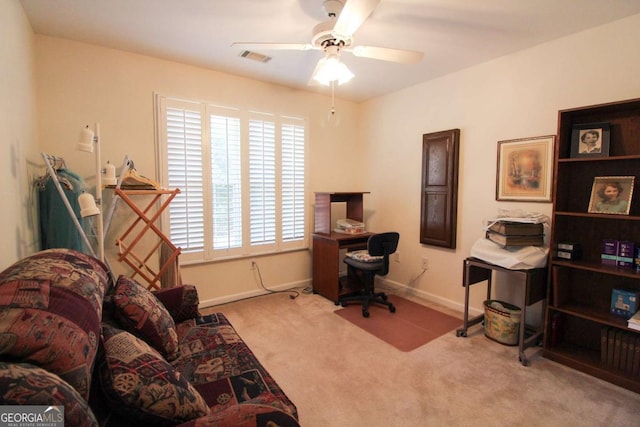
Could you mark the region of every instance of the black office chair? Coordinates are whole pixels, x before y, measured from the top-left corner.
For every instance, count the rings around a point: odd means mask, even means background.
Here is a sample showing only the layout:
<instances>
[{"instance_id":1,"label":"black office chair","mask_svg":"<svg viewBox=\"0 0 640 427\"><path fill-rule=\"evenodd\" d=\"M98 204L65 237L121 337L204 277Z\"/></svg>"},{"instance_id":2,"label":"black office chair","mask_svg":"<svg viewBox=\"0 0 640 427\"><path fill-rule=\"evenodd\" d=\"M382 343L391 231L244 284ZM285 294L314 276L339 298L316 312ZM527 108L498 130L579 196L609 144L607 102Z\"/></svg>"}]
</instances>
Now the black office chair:
<instances>
[{"instance_id":1,"label":"black office chair","mask_svg":"<svg viewBox=\"0 0 640 427\"><path fill-rule=\"evenodd\" d=\"M388 297L384 292L374 292L374 280L376 275L385 276L389 271L389 256L395 252L397 248L399 239L399 233L395 232L387 232L385 233L375 234L368 239L366 252L358 251L348 253L344 260L350 270L355 269L349 272L349 277L359 271L363 276L364 286L363 292L353 295L346 295L340 298L339 302L343 307L354 301L361 301L362 305L362 313L363 317L369 317L369 306L371 302L388 306L390 312L394 313L396 309L392 303L387 301Z\"/></svg>"}]
</instances>

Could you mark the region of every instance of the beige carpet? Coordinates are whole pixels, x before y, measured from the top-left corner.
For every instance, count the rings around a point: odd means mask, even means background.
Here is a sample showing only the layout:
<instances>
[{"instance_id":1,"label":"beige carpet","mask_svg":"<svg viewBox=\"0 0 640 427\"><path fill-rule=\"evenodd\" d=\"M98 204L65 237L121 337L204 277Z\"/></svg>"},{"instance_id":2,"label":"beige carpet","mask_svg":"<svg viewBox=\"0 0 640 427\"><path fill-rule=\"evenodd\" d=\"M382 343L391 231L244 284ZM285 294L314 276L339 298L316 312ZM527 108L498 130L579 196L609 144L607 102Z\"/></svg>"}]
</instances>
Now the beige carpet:
<instances>
[{"instance_id":1,"label":"beige carpet","mask_svg":"<svg viewBox=\"0 0 640 427\"><path fill-rule=\"evenodd\" d=\"M586 375L541 357L537 347L526 350L532 366L524 367L518 361L517 348L498 344L485 337L480 324L470 328L467 338L456 337L454 330L410 352L400 351L334 314L339 307L319 295L304 294L292 301L286 294L276 294L221 306L205 311L223 311L246 342L298 408L302 427L419 426L638 426L640 418L640 395ZM399 293L406 298L415 298Z\"/></svg>"},{"instance_id":2,"label":"beige carpet","mask_svg":"<svg viewBox=\"0 0 640 427\"><path fill-rule=\"evenodd\" d=\"M411 351L448 332L460 326L460 320L454 317L396 295L389 294L388 299L396 308L396 312L391 313L386 306L374 304L369 306L370 318L362 317L362 306L356 302L334 312L339 316L398 349L405 352Z\"/></svg>"}]
</instances>

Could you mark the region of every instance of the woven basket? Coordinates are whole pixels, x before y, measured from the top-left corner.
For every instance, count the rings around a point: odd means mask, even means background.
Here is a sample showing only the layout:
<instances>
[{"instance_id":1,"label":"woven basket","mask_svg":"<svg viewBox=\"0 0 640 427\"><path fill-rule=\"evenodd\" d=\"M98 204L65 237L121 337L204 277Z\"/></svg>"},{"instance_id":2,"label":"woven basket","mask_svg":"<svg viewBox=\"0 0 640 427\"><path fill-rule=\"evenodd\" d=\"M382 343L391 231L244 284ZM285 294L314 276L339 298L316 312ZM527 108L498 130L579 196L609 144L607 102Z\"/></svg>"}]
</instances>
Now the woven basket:
<instances>
[{"instance_id":1,"label":"woven basket","mask_svg":"<svg viewBox=\"0 0 640 427\"><path fill-rule=\"evenodd\" d=\"M520 322L521 318L521 309L514 305L502 301L492 300L486 300L484 303L484 325L485 335L489 338L502 344L509 345L515 345L518 343Z\"/></svg>"}]
</instances>

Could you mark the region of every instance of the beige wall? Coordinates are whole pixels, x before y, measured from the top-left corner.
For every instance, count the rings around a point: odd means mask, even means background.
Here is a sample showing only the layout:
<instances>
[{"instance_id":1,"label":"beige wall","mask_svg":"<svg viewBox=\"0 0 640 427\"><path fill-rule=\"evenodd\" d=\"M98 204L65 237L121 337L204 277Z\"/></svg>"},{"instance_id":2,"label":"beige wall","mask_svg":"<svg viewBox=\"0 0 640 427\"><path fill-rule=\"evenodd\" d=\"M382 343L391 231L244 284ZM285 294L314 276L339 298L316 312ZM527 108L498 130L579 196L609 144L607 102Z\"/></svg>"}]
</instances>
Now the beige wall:
<instances>
[{"instance_id":1,"label":"beige wall","mask_svg":"<svg viewBox=\"0 0 640 427\"><path fill-rule=\"evenodd\" d=\"M29 185L29 177L38 172L34 167L38 159L36 132L36 101L34 77L33 33L20 4L17 0L0 1L0 153L0 173L2 208L0 215L0 234L4 242L0 246L0 270L35 250L37 234L33 228L37 228L32 210L34 194Z\"/></svg>"},{"instance_id":2,"label":"beige wall","mask_svg":"<svg viewBox=\"0 0 640 427\"><path fill-rule=\"evenodd\" d=\"M343 120L339 128L323 127L331 102L328 97L259 82L209 70L163 60L51 37L37 36L36 43L38 100L40 105L39 134L43 150L66 158L69 167L84 177L95 176L93 157L74 149L80 127L99 121L101 130L103 164L107 159L119 166L125 154L129 155L141 175L156 178L153 93L215 102L224 105L248 107L261 111L268 111L307 116L309 125L308 174L309 189L308 222L311 230L313 191L361 191L363 163L356 161L360 152L356 132L358 105L348 102L337 102L336 107ZM249 259L182 267L183 281L199 286L201 301L218 302L260 291ZM306 286L310 284L311 268L309 251L300 251L282 255L258 258L257 262L266 286L278 288L293 286ZM122 203L117 211L112 230L105 241L112 268L117 273L127 273L132 271L116 260L115 240L128 226L131 217L122 217L128 211Z\"/></svg>"},{"instance_id":3,"label":"beige wall","mask_svg":"<svg viewBox=\"0 0 640 427\"><path fill-rule=\"evenodd\" d=\"M56 38L33 36L18 1L0 2L0 25L3 42L0 52L3 75L0 126L4 183L2 193L9 204L22 208L2 210L2 236L15 236L1 249L3 266L34 249L30 220L29 181L40 166L38 152L42 150L65 157L70 167L86 177L93 174L93 160L73 149L79 127L99 121L102 129L103 159L118 163L127 152L142 175L156 176L153 115L153 93L171 95L306 115L309 119L309 207L311 211L313 191L372 191L365 200L367 228L376 231L391 229L401 232L400 263L392 263L389 283L412 288L421 295L458 309L462 306L461 266L474 241L482 236L482 222L496 214L498 208L519 208L549 213L551 204L495 202L496 143L500 140L555 134L558 109L640 97L639 15L508 56L362 104L336 101L343 122L338 129L321 127L330 104L329 98L190 66ZM421 135L451 128L461 128L460 182L457 250L449 250L419 245ZM260 292L248 260L184 267L184 280L198 285L203 302L216 302ZM311 273L310 254L306 251L257 259L266 285L274 288L308 283ZM420 277L420 257L428 257L430 269ZM481 308L482 292L475 292L473 306ZM38 116L34 105L37 91ZM37 123L37 144L33 126Z\"/></svg>"},{"instance_id":4,"label":"beige wall","mask_svg":"<svg viewBox=\"0 0 640 427\"><path fill-rule=\"evenodd\" d=\"M498 209L522 209L550 214L551 203L529 203L495 202L497 141L556 134L557 110L640 97L640 14L636 16L510 55L362 104L361 139L367 142L368 187L372 192L368 207L375 213L370 219L372 228L378 230L396 229L400 232L400 263L391 265L390 281L411 287L424 296L456 308L463 304L462 261L467 257L474 242L482 236L483 221L497 214ZM422 134L459 127L461 131L457 250L451 250L419 245L419 231ZM421 270L421 256L429 259L429 270L413 282ZM482 291L474 288L474 307L482 308ZM379 175L380 169L389 172Z\"/></svg>"}]
</instances>

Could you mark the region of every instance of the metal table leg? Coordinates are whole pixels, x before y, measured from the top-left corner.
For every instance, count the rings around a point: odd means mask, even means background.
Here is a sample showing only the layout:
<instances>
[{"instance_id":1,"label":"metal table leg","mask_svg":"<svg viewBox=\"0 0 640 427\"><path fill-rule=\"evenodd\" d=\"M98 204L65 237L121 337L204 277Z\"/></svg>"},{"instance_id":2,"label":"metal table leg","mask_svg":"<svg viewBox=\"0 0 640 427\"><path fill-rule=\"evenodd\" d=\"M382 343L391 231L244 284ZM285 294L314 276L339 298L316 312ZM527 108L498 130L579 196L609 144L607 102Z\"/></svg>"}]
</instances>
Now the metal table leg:
<instances>
[{"instance_id":1,"label":"metal table leg","mask_svg":"<svg viewBox=\"0 0 640 427\"><path fill-rule=\"evenodd\" d=\"M464 259L463 282L465 289L465 301L464 322L462 328L456 329L456 337L466 337L468 328L484 320L484 314L469 319L469 286L487 280L487 300L491 300L491 280L493 270L514 273L518 275L522 287L521 320L518 341L518 357L523 366L529 366L529 361L525 353L526 349L536 344L542 339L543 331L542 327L536 329L530 328L527 332L526 319L527 306L541 300L545 303L546 281L546 269L511 270L475 259Z\"/></svg>"},{"instance_id":2,"label":"metal table leg","mask_svg":"<svg viewBox=\"0 0 640 427\"><path fill-rule=\"evenodd\" d=\"M461 337L467 337L467 332L468 328L484 321L484 314L469 319L469 299L470 287L475 284L487 281L487 299L490 299L491 291L491 285L492 273L490 269L487 269L473 265L468 259L465 259L463 265L463 285L465 288L465 300L464 319L462 328L456 329L456 336Z\"/></svg>"}]
</instances>

